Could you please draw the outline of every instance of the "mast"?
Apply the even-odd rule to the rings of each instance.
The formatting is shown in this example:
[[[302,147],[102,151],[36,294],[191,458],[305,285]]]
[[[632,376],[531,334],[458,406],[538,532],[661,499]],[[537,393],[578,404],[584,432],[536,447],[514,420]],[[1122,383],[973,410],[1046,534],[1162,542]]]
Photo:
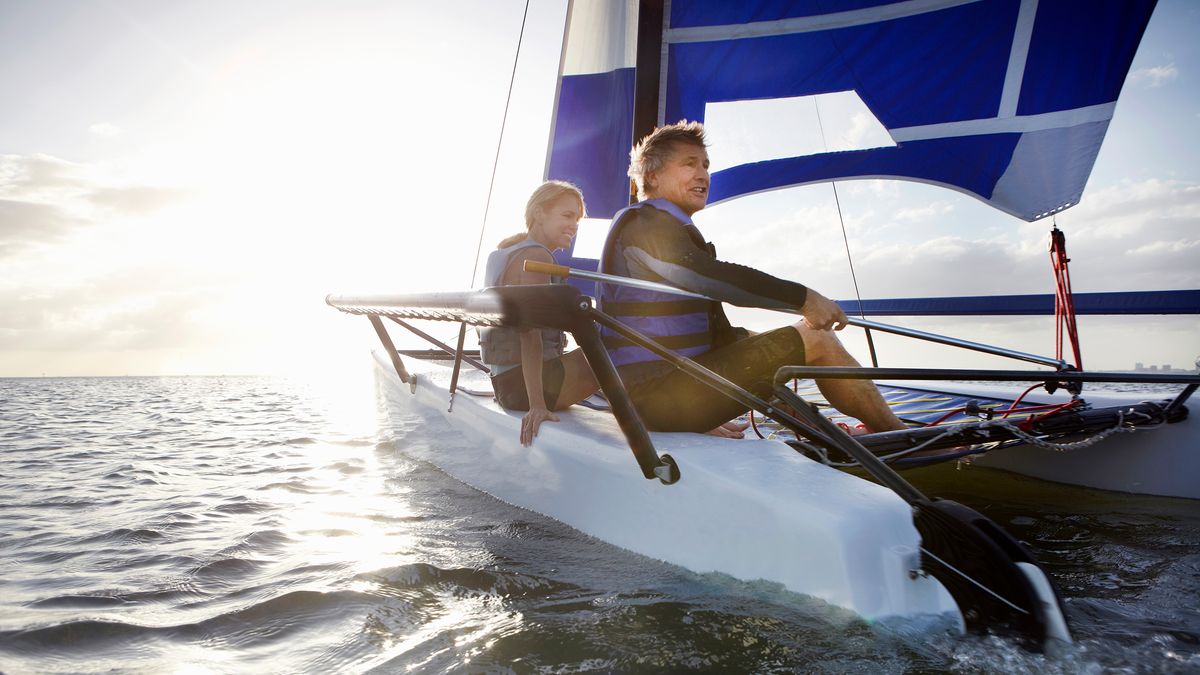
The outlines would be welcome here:
[[[664,0],[640,0],[639,5],[636,54],[633,126],[633,144],[637,143],[658,125],[660,84],[663,52]],[[637,200],[631,185],[630,204]]]

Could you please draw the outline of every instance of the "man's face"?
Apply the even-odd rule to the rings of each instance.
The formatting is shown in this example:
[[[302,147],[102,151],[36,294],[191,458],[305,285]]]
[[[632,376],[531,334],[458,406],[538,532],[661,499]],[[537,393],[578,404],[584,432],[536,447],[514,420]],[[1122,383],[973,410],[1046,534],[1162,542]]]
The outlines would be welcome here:
[[[651,198],[664,198],[678,206],[690,216],[705,207],[708,194],[710,179],[708,171],[709,161],[705,148],[695,144],[677,142],[673,144],[672,152],[661,170],[648,173],[646,179],[647,195]]]

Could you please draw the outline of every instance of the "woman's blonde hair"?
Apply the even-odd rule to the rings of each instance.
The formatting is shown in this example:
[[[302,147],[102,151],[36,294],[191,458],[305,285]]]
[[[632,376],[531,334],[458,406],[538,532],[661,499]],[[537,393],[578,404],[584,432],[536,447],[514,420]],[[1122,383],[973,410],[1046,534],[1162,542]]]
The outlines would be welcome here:
[[[543,215],[551,203],[561,197],[568,194],[573,195],[579,202],[581,214],[586,215],[586,208],[581,190],[577,186],[565,181],[551,180],[545,182],[535,189],[526,204],[525,217],[527,231],[510,236],[504,239],[498,244],[497,248],[505,248],[526,239],[538,216]]]

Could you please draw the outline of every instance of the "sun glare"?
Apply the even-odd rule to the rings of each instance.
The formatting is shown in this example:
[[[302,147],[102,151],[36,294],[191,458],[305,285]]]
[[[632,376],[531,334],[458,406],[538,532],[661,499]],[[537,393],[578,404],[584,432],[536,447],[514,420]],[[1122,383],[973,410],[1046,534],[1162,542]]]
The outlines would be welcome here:
[[[422,67],[421,46],[401,39],[360,16],[329,21],[322,17],[278,27],[230,48],[206,75],[190,118],[178,123],[188,131],[144,149],[133,170],[146,182],[178,186],[188,197],[137,228],[138,257],[171,262],[173,276],[195,276],[226,295],[194,311],[196,318],[217,325],[239,327],[223,339],[259,343],[257,361],[246,365],[252,373],[307,369],[326,356],[324,348],[342,336],[356,323],[323,305],[326,293],[396,289],[399,279],[429,288],[465,284],[454,258],[406,253],[430,248],[456,234],[444,224],[432,228],[432,206],[444,195],[416,194],[424,159],[437,153],[436,140],[423,133],[422,113],[450,85]],[[466,113],[449,111],[449,122]],[[444,278],[452,268],[458,278]]]

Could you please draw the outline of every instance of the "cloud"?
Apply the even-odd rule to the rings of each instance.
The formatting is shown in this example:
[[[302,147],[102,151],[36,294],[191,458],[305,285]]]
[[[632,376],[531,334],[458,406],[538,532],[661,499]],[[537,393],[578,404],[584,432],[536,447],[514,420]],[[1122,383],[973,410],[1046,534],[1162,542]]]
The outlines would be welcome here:
[[[1000,240],[974,240],[952,236],[942,236],[923,242],[876,244],[867,243],[856,254],[856,268],[865,297],[919,297],[962,296],[1050,292],[1046,282],[1049,276],[1043,254],[1033,258],[1023,253],[1018,245]]]
[[[1081,204],[1057,216],[1058,227],[1065,232],[1074,292],[1101,292],[1200,288],[1200,185],[1184,181],[1149,179],[1117,183],[1087,194]],[[922,238],[904,242],[863,237],[853,243],[856,268],[864,297],[877,297],[1049,293],[1053,290],[1048,251],[1048,232],[1052,224],[1046,220],[1018,226],[1017,232],[1004,228]],[[952,213],[935,202],[924,206],[907,207],[906,217],[928,216],[931,222]]]
[[[895,220],[911,222],[925,222],[951,213],[954,209],[954,205],[944,202],[934,202],[923,206],[903,208],[898,210],[893,217]]]
[[[88,129],[89,133],[100,137],[107,138],[115,137],[123,133],[122,129],[113,124],[106,122],[101,122],[90,125]]]
[[[185,193],[179,190],[154,186],[122,184],[97,167],[69,162],[52,156],[38,154],[29,156],[13,155],[0,155],[0,259],[9,258],[37,246],[60,242],[76,232],[101,225],[105,216],[130,216],[143,215],[183,199]]]
[[[903,181],[875,179],[850,179],[838,182],[839,190],[843,191],[848,196],[859,197],[866,199],[896,199],[901,195]]]
[[[1200,252],[1200,239],[1192,239],[1181,241],[1159,241],[1150,243],[1128,251],[1129,256],[1149,255],[1154,256],[1158,256],[1182,253],[1191,253],[1195,255]]]
[[[70,231],[76,224],[69,216],[53,205],[0,199],[0,259],[19,253],[31,244],[54,242]]]
[[[148,213],[170,205],[177,202],[187,194],[183,190],[143,186],[141,187],[106,188],[97,188],[87,196],[93,204],[128,214]]]
[[[1082,204],[1060,216],[1061,228],[1069,234],[1068,251],[1072,259],[1072,272],[1079,268],[1077,289],[1098,291],[1200,288],[1200,185],[1183,181],[1149,179],[1141,181],[1123,181],[1086,196]]]
[[[143,266],[108,273],[80,283],[54,288],[27,288],[10,289],[0,295],[0,316],[6,317],[0,333],[0,351],[29,349],[33,345],[43,351],[69,351],[82,349],[114,351],[195,346],[202,347],[219,343],[223,338],[212,324],[198,320],[198,313],[223,301],[227,290],[214,285],[211,278],[197,272],[187,273],[175,268]]]
[[[1140,68],[1131,72],[1129,76],[1129,82],[1132,84],[1142,86],[1149,88],[1157,88],[1178,78],[1179,71],[1173,63],[1166,65]]]
[[[972,200],[948,198],[925,186],[904,184],[896,200],[866,181],[859,195],[842,200],[858,286],[864,298],[1053,293],[1053,280],[1048,253],[1049,219],[1029,224],[999,215]],[[1120,182],[1089,191],[1081,204],[1057,216],[1057,224],[1067,235],[1073,285],[1076,293],[1200,288],[1200,184],[1178,180],[1148,179]],[[780,215],[772,219],[767,208],[722,205],[717,228],[702,224],[702,230],[716,241],[723,258],[751,265],[777,276],[805,283],[830,297],[853,298],[855,291],[836,213],[827,189],[813,189],[781,195],[776,206]],[[811,205],[796,209],[795,202]]]
[[[30,156],[12,155],[0,155],[0,197],[23,197],[30,198],[84,189],[90,181],[83,175],[85,167],[47,155],[35,154]]]

